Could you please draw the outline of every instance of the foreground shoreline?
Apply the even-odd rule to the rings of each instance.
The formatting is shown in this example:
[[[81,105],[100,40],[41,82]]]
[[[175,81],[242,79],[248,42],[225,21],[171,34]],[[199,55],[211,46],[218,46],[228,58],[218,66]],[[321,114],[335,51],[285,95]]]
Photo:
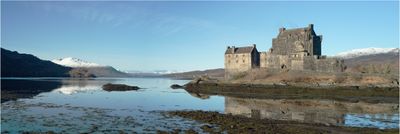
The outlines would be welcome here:
[[[168,116],[176,116],[189,119],[195,120],[207,124],[202,126],[201,128],[204,132],[211,133],[219,133],[223,132],[232,133],[297,133],[337,133],[375,133],[373,134],[379,133],[386,134],[397,133],[400,131],[397,129],[389,129],[365,128],[351,127],[339,126],[328,126],[323,124],[313,123],[304,123],[293,121],[272,120],[268,119],[261,119],[249,118],[240,116],[236,116],[229,114],[224,114],[216,112],[204,111],[170,111],[165,113],[167,117]]]

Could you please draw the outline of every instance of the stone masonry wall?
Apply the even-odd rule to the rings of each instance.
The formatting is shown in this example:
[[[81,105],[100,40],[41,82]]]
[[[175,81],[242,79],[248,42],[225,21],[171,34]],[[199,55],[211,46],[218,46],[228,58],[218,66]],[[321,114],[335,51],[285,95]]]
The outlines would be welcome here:
[[[344,61],[336,58],[326,58],[322,59],[316,59],[316,71],[321,72],[342,72],[344,69]]]
[[[290,68],[291,64],[291,63],[288,56],[282,55],[276,55],[269,53],[262,53],[262,56],[260,62],[261,68],[282,68],[282,69],[286,68]]]
[[[243,53],[239,54],[225,54],[225,78],[230,78],[234,75],[240,72],[244,72],[250,70],[252,67],[252,63],[251,65],[252,60],[251,55],[247,53]]]

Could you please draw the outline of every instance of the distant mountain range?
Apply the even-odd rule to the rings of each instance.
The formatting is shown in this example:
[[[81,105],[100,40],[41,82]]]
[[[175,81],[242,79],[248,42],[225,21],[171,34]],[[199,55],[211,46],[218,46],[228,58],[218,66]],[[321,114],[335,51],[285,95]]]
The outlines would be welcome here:
[[[105,66],[94,63],[87,62],[76,58],[71,58],[71,57],[49,61],[40,59],[33,55],[20,53],[13,51],[7,50],[1,47],[1,77],[129,77],[130,75],[126,73],[121,72],[110,66]]]
[[[384,73],[384,72],[397,75],[399,74],[399,48],[394,48],[396,49],[392,49],[377,53],[376,51],[368,54],[363,53],[365,54],[357,55],[358,56],[352,55],[350,56],[351,58],[344,57],[344,61],[347,68],[346,70],[350,72],[356,72],[375,73],[373,72],[380,73]]]
[[[98,65],[100,64],[88,62],[80,59],[71,57],[67,57],[67,58],[56,59],[52,60],[51,61],[57,64],[69,67],[105,67],[102,65]]]
[[[399,48],[364,48],[362,49],[355,49],[350,51],[338,53],[335,57],[341,58],[344,59],[344,62],[347,68],[346,71],[349,72],[375,73],[379,73],[390,74],[398,75],[399,71]]]
[[[100,65],[100,64],[89,62],[77,58],[67,57],[68,58],[64,58],[52,60],[53,63],[72,68],[79,69],[87,71],[88,74],[92,74],[97,77],[127,77],[131,76],[130,74],[119,71],[111,66]]]
[[[161,76],[168,77],[178,79],[192,79],[201,76],[206,75],[215,78],[223,78],[225,73],[224,69],[223,68],[220,68],[216,69],[200,70],[185,72],[177,73],[165,74]]]
[[[181,72],[182,71],[170,70],[162,70],[146,71],[138,71],[132,70],[130,71],[125,71],[123,72],[127,73],[133,77],[166,77],[163,75],[172,74],[173,74]]]
[[[380,54],[391,53],[395,53],[393,54],[399,53],[399,48],[364,48],[360,49],[356,49],[344,52],[339,53],[334,56],[336,57],[346,59],[359,57],[362,56],[373,55]]]
[[[92,76],[99,77],[167,77],[179,79],[191,79],[203,75],[208,75],[214,77],[224,77],[224,69],[213,69],[198,71],[182,72],[161,70],[148,72],[137,71],[123,72],[116,69],[110,66],[101,65],[96,63],[89,62],[76,58],[69,57],[50,61],[40,59],[33,55],[20,53],[1,48],[1,77],[94,77]],[[398,74],[399,70],[399,48],[366,48],[364,49],[357,49],[345,52],[339,53],[334,57],[343,58],[347,67],[346,71],[355,72],[371,72],[388,71],[393,74]]]

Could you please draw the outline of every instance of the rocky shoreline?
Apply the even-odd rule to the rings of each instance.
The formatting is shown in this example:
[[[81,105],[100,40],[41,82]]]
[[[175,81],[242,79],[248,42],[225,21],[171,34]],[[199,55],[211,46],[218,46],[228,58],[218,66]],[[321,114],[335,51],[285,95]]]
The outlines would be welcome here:
[[[213,80],[208,78],[198,78],[184,85],[184,89],[190,93],[210,95],[220,95],[236,97],[241,97],[283,99],[331,99],[335,100],[355,102],[362,101],[372,103],[378,103],[382,102],[393,103],[398,103],[399,99],[399,86],[388,85],[384,86],[374,85],[375,86],[369,85],[362,86],[354,85],[323,85],[301,84],[270,83],[264,84],[242,83],[238,83],[222,82],[217,80]]]
[[[382,130],[374,128],[358,128],[354,127],[334,126],[329,126],[321,124],[311,123],[304,123],[293,121],[285,121],[277,120],[261,119],[249,118],[240,116],[236,116],[229,114],[222,114],[217,112],[201,111],[171,111],[166,113],[167,116],[177,116],[194,120],[201,122],[206,124],[201,127],[204,132],[211,133],[221,133],[225,132],[230,133],[285,133],[290,134],[307,133],[311,134],[314,133],[318,134],[325,133],[364,133],[368,134],[391,133],[398,133],[398,129],[390,129]]]

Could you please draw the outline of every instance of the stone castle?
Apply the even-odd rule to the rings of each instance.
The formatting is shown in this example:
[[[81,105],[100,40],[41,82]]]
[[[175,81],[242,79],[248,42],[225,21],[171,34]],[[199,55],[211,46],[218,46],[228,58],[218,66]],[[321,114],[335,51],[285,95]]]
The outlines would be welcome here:
[[[259,52],[254,44],[251,46],[242,47],[228,46],[225,55],[225,78],[229,78],[241,72],[245,72],[257,68],[273,69],[294,70],[305,70],[323,72],[342,72],[344,68],[343,60],[335,58],[329,58],[325,55],[321,55],[321,49],[322,35],[317,35],[314,30],[312,23],[308,27],[291,29],[280,28],[278,36],[272,39],[272,47],[266,52]]]

